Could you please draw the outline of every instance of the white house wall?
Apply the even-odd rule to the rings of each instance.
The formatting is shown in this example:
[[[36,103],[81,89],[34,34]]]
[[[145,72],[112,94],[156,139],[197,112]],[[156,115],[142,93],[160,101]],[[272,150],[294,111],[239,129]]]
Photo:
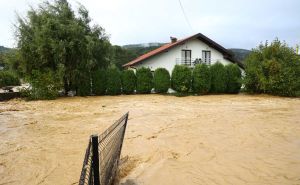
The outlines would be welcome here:
[[[134,66],[134,67],[138,68],[143,67],[147,67],[151,69],[153,71],[158,68],[160,67],[165,68],[171,73],[173,69],[176,64],[176,58],[181,58],[181,50],[183,49],[187,49],[192,51],[191,54],[191,58],[202,58],[202,50],[207,50],[211,51],[211,64],[213,64],[217,62],[218,61],[223,64],[226,65],[231,63],[233,63],[228,60],[223,58],[223,54],[215,49],[208,46],[208,45],[198,39],[188,40],[187,42],[180,45],[178,45],[172,48],[167,51],[161,53],[147,59],[141,62]]]

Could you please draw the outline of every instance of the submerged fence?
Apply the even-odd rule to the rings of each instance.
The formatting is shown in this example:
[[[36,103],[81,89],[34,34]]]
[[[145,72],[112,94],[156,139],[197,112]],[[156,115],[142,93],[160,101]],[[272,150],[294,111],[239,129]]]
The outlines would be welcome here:
[[[81,174],[79,182],[79,185],[111,185],[114,181],[118,171],[118,166],[123,142],[128,118],[128,112],[123,116],[100,135],[92,135],[89,140],[84,160]]]

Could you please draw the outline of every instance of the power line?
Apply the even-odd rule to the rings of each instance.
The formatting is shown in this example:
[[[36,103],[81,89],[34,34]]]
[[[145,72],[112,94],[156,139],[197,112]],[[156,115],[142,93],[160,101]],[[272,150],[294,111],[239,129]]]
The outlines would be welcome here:
[[[181,0],[178,0],[183,14],[185,19],[191,30],[193,33],[193,29],[191,25],[185,12],[183,6],[181,2]]]

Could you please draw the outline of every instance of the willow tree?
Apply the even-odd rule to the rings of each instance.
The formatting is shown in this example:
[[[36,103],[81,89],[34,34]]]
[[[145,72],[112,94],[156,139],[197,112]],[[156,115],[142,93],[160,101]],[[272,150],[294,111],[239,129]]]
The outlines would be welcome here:
[[[18,45],[21,55],[25,73],[28,77],[28,79],[39,78],[32,74],[36,71],[40,73],[52,71],[54,75],[57,74],[63,74],[60,78],[62,86],[66,92],[70,90],[77,90],[82,95],[87,95],[90,91],[90,78],[91,71],[107,67],[109,62],[108,59],[110,44],[107,36],[103,28],[97,25],[91,26],[91,19],[86,9],[81,5],[75,13],[67,0],[57,0],[52,3],[48,2],[40,4],[37,9],[31,8],[28,12],[25,18],[18,16],[18,22],[16,26],[17,30],[17,37]],[[57,83],[58,80],[53,78],[53,83]],[[57,72],[62,69],[62,73]],[[51,81],[48,85],[51,86]]]

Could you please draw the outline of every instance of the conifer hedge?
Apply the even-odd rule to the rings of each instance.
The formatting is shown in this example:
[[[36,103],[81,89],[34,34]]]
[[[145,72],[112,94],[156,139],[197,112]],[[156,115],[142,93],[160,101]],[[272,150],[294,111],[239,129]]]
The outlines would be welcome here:
[[[135,89],[136,89],[136,77],[134,71],[130,70],[126,70],[122,72],[121,81],[122,79],[122,90],[124,94],[133,94]]]
[[[107,88],[106,93],[109,95],[117,95],[121,94],[121,76],[120,71],[116,68],[111,68],[107,69],[106,78],[107,76]]]
[[[218,62],[210,66],[211,76],[211,88],[210,92],[215,93],[224,93],[226,92],[227,76],[224,65],[221,63]]]
[[[205,94],[206,94],[210,91],[211,83],[211,74],[209,66],[205,64],[199,64],[197,65],[196,65],[193,71],[192,76],[192,88],[194,93]]]
[[[172,89],[173,89],[180,93],[186,93],[189,91],[191,84],[191,71],[187,66],[181,65],[176,65],[173,70],[172,72],[171,83]]]
[[[148,68],[143,67],[136,70],[137,86],[137,92],[143,94],[151,93],[151,89],[153,88],[153,76],[150,69]]]
[[[168,90],[170,86],[170,75],[168,71],[164,68],[157,68],[154,73],[154,80],[153,78],[154,84],[154,88],[156,93],[166,93]]]

